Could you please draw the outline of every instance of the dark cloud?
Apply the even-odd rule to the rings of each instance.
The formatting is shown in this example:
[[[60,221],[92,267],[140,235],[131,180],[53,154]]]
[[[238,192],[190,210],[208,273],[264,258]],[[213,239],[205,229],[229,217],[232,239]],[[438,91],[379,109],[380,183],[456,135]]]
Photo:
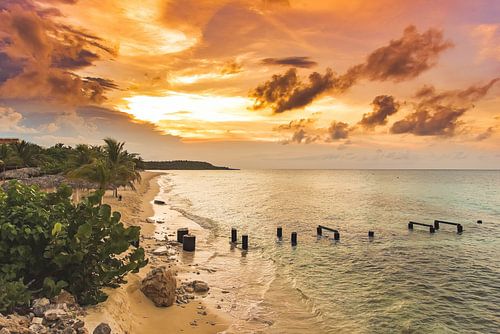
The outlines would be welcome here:
[[[0,74],[0,99],[34,99],[51,101],[74,105],[93,103],[100,103],[105,100],[104,92],[111,87],[105,85],[101,85],[104,81],[84,79],[69,71],[83,68],[91,65],[103,55],[114,55],[111,48],[104,46],[102,40],[84,31],[79,31],[75,28],[57,23],[53,16],[59,15],[58,11],[51,11],[49,7],[38,7],[37,2],[26,0],[20,1],[6,1],[1,4],[0,19],[0,31],[4,37],[0,43],[0,60],[2,64]],[[58,1],[70,4],[75,1]]]
[[[404,31],[403,35],[400,39],[390,41],[389,45],[380,48],[369,54],[365,62],[352,67],[344,75],[337,75],[329,68],[324,75],[314,72],[309,76],[309,82],[303,84],[293,68],[282,75],[275,75],[268,81],[251,91],[250,96],[255,99],[254,109],[271,108],[274,113],[280,113],[285,111],[304,107],[325,92],[332,92],[341,93],[345,91],[361,79],[367,79],[371,81],[385,81],[389,80],[397,82],[414,78],[437,63],[439,54],[452,46],[451,42],[444,40],[442,32],[435,29],[430,29],[423,33],[419,33],[414,26],[409,26]]]
[[[474,107],[474,102],[476,102],[485,96],[494,84],[500,80],[500,78],[495,78],[487,84],[483,86],[472,86],[463,90],[446,91],[439,94],[433,86],[425,86],[414,95],[419,101],[414,104],[415,110],[403,119],[394,123],[391,128],[391,132],[396,134],[409,133],[420,136],[454,136],[457,128],[462,124],[459,118],[464,115],[467,111]]]
[[[361,121],[357,123],[366,129],[372,129],[379,125],[383,125],[387,124],[387,118],[391,115],[395,114],[399,108],[399,103],[395,101],[392,96],[384,95],[379,96],[375,97],[372,103],[373,107],[373,112],[364,114]]]
[[[283,142],[284,144],[293,143],[311,143],[320,140],[321,136],[315,132],[319,132],[315,128],[316,120],[311,118],[305,118],[303,119],[293,120],[286,124],[283,124],[274,129],[278,131],[292,132],[292,135],[290,139]]]
[[[86,77],[85,76],[84,81],[91,82],[95,82],[99,84],[102,87],[106,89],[119,89],[119,87],[114,81],[107,79],[95,77]]]
[[[233,60],[225,63],[223,65],[220,70],[221,74],[236,74],[242,71],[242,67],[241,64],[237,63],[237,62]]]
[[[333,121],[328,129],[328,132],[331,139],[335,141],[335,140],[344,139],[348,138],[350,130],[349,131],[349,126],[347,123],[341,122]]]
[[[308,57],[286,57],[282,58],[268,58],[262,59],[261,63],[265,65],[269,65],[290,66],[304,68],[309,68],[313,67],[317,65],[317,62],[313,61]]]
[[[281,113],[292,109],[304,107],[311,103],[313,100],[324,92],[334,90],[343,91],[347,88],[346,83],[342,77],[337,77],[331,69],[327,69],[325,75],[315,72],[310,74],[306,83],[302,82],[298,76],[295,68],[291,68],[284,75],[274,75],[270,80],[259,86],[250,93],[250,96],[255,99],[253,109],[255,110],[267,107],[271,107],[274,113]]]

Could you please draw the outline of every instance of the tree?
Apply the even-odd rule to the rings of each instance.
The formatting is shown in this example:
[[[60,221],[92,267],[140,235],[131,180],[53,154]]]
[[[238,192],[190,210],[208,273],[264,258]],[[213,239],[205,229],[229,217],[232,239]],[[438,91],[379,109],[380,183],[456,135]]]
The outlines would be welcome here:
[[[37,159],[39,154],[41,150],[41,147],[35,144],[22,140],[23,141],[11,144],[11,146],[14,152],[19,158],[21,162],[23,167],[33,167],[37,166]]]

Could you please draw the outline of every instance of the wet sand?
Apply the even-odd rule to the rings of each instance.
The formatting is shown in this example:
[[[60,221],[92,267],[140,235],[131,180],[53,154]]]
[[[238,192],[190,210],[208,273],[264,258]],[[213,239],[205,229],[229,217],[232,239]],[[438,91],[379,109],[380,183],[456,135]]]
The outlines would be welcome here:
[[[191,271],[188,266],[176,261],[171,261],[153,256],[151,252],[163,243],[154,238],[156,225],[146,222],[146,218],[154,216],[154,211],[151,202],[159,192],[158,178],[161,173],[151,172],[143,172],[142,181],[136,191],[127,190],[119,192],[123,197],[122,201],[113,198],[110,193],[105,196],[104,202],[111,205],[113,210],[120,211],[125,225],[141,226],[141,247],[145,248],[146,254],[150,259],[150,263],[137,274],[128,274],[127,283],[116,289],[106,289],[109,296],[107,301],[96,306],[87,308],[87,315],[84,320],[87,328],[91,332],[100,322],[105,322],[110,325],[114,333],[142,334],[179,333],[221,333],[228,327],[228,319],[220,312],[205,304],[200,296],[185,305],[179,305],[175,304],[167,308],[158,308],[139,291],[141,281],[154,266],[165,265],[172,268],[181,273]],[[178,286],[181,281],[178,277]]]

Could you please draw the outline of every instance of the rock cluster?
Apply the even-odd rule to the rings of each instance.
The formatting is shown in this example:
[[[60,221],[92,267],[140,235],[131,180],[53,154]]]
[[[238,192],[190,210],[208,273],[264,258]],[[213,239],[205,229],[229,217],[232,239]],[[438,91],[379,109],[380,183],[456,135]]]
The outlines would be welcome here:
[[[87,330],[84,326],[84,322],[77,317],[83,315],[83,311],[79,306],[73,296],[64,290],[60,294],[51,300],[44,298],[34,300],[32,306],[25,315],[12,314],[7,316],[0,315],[0,334],[88,334]],[[94,331],[95,334],[108,334],[112,331],[106,332],[100,331],[98,332]]]
[[[180,287],[176,291],[176,304],[187,304],[191,300],[195,298],[194,293],[203,294],[209,291],[209,287],[207,283],[199,280],[195,280],[190,282],[183,282]]]

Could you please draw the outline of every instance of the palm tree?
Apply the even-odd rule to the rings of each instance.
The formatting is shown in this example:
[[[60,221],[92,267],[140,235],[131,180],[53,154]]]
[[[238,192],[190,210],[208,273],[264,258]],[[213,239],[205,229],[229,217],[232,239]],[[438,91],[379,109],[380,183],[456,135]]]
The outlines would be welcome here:
[[[22,140],[21,142],[13,143],[11,147],[16,155],[18,156],[22,163],[23,167],[32,167],[37,165],[37,157],[41,149],[38,145]]]
[[[100,190],[106,190],[111,187],[113,190],[114,197],[118,197],[118,187],[129,187],[135,190],[134,183],[141,180],[139,170],[142,170],[142,160],[136,153],[130,153],[124,149],[125,142],[119,142],[110,138],[106,138],[104,148],[89,147],[85,145],[81,146],[77,146],[73,164],[74,168],[67,173],[70,178],[84,179],[98,184]]]

